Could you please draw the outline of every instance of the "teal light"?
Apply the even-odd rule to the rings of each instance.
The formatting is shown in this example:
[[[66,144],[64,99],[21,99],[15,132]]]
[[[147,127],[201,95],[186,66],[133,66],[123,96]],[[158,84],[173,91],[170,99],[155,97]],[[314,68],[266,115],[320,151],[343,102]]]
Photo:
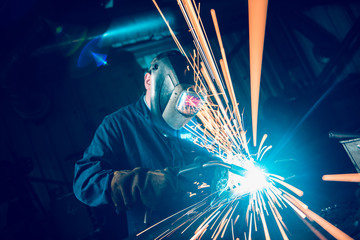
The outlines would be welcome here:
[[[156,39],[160,39],[170,34],[167,27],[162,18],[156,15],[150,14],[152,15],[145,15],[139,16],[132,18],[121,19],[113,22],[109,28],[102,36],[102,41],[110,44],[114,47],[118,47],[129,44],[133,44],[137,42],[147,40],[151,38],[152,40]],[[171,16],[168,16],[167,19],[169,23],[173,23],[175,19]]]

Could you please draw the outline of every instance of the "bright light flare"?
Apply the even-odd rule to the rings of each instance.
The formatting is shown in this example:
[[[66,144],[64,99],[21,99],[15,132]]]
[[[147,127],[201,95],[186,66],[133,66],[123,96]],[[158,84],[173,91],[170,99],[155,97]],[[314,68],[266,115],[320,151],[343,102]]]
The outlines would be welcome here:
[[[245,165],[246,173],[245,171],[244,175],[240,175],[235,173],[229,172],[228,181],[228,187],[233,190],[232,191],[234,194],[239,196],[244,194],[253,193],[263,190],[263,189],[268,187],[272,184],[268,181],[267,175],[264,171],[264,170],[254,165],[254,163],[248,160]]]
[[[243,186],[251,192],[255,192],[259,190],[261,190],[269,186],[269,182],[268,182],[265,174],[263,170],[259,168],[254,166],[253,168],[249,169],[245,176],[245,181],[243,185]]]

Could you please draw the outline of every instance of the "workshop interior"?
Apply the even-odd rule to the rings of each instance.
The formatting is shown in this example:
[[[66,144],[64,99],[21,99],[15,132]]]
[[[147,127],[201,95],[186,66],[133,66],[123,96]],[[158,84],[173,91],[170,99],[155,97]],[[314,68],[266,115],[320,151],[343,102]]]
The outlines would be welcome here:
[[[114,233],[120,240],[127,237],[126,217],[107,208],[92,208],[80,202],[73,194],[74,165],[89,145],[97,128],[105,116],[136,100],[145,92],[144,77],[152,59],[159,53],[169,49],[178,49],[168,25],[189,56],[195,52],[194,42],[177,0],[94,0],[90,1],[78,0],[5,0],[0,3],[1,54],[0,83],[0,155],[0,239],[103,239],[102,232]],[[285,181],[304,192],[300,199],[313,211],[345,233],[352,239],[360,239],[360,181],[324,181],[322,176],[333,174],[360,174],[360,2],[355,0],[314,0],[268,1],[262,63],[257,126],[257,146],[253,144],[253,130],[251,106],[249,44],[249,20],[248,3],[253,0],[194,0],[215,59],[222,57],[210,10],[215,10],[235,94],[251,154],[256,153],[262,136],[267,134],[266,145],[273,146],[263,156],[260,164],[267,172],[283,176]],[[282,220],[288,226],[287,235],[289,239],[325,239],[313,233],[319,231],[327,240],[337,238],[323,230],[321,225],[314,223],[310,232],[307,223],[291,220],[287,224],[285,212]],[[201,239],[185,232],[165,239]],[[109,213],[114,220],[110,224],[104,225],[103,212]],[[255,234],[252,239],[268,239],[264,234]],[[249,239],[248,235],[241,234],[237,239]],[[149,235],[146,239],[155,239],[154,235]]]

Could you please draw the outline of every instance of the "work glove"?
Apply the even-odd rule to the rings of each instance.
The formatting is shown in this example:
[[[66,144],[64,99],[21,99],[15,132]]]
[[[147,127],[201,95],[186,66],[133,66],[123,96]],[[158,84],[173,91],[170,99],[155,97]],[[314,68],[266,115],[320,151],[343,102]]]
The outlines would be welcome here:
[[[173,168],[167,168],[163,170],[150,170],[138,167],[130,171],[115,171],[111,183],[111,197],[117,209],[122,210],[130,209],[136,205],[141,204],[150,209],[155,210],[166,207],[170,204],[174,204],[184,192],[181,181],[177,177],[177,169]]]

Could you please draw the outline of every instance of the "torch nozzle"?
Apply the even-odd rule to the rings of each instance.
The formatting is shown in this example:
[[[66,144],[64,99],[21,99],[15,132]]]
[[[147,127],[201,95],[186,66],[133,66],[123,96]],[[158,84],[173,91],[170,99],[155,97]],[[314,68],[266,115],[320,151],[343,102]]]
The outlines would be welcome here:
[[[197,169],[202,168],[206,168],[214,166],[222,167],[227,169],[231,172],[237,175],[244,176],[247,171],[246,169],[237,165],[233,164],[226,163],[222,161],[209,161],[209,162],[202,164],[193,164],[184,168],[180,169],[179,173],[178,171],[178,176],[186,172]]]

